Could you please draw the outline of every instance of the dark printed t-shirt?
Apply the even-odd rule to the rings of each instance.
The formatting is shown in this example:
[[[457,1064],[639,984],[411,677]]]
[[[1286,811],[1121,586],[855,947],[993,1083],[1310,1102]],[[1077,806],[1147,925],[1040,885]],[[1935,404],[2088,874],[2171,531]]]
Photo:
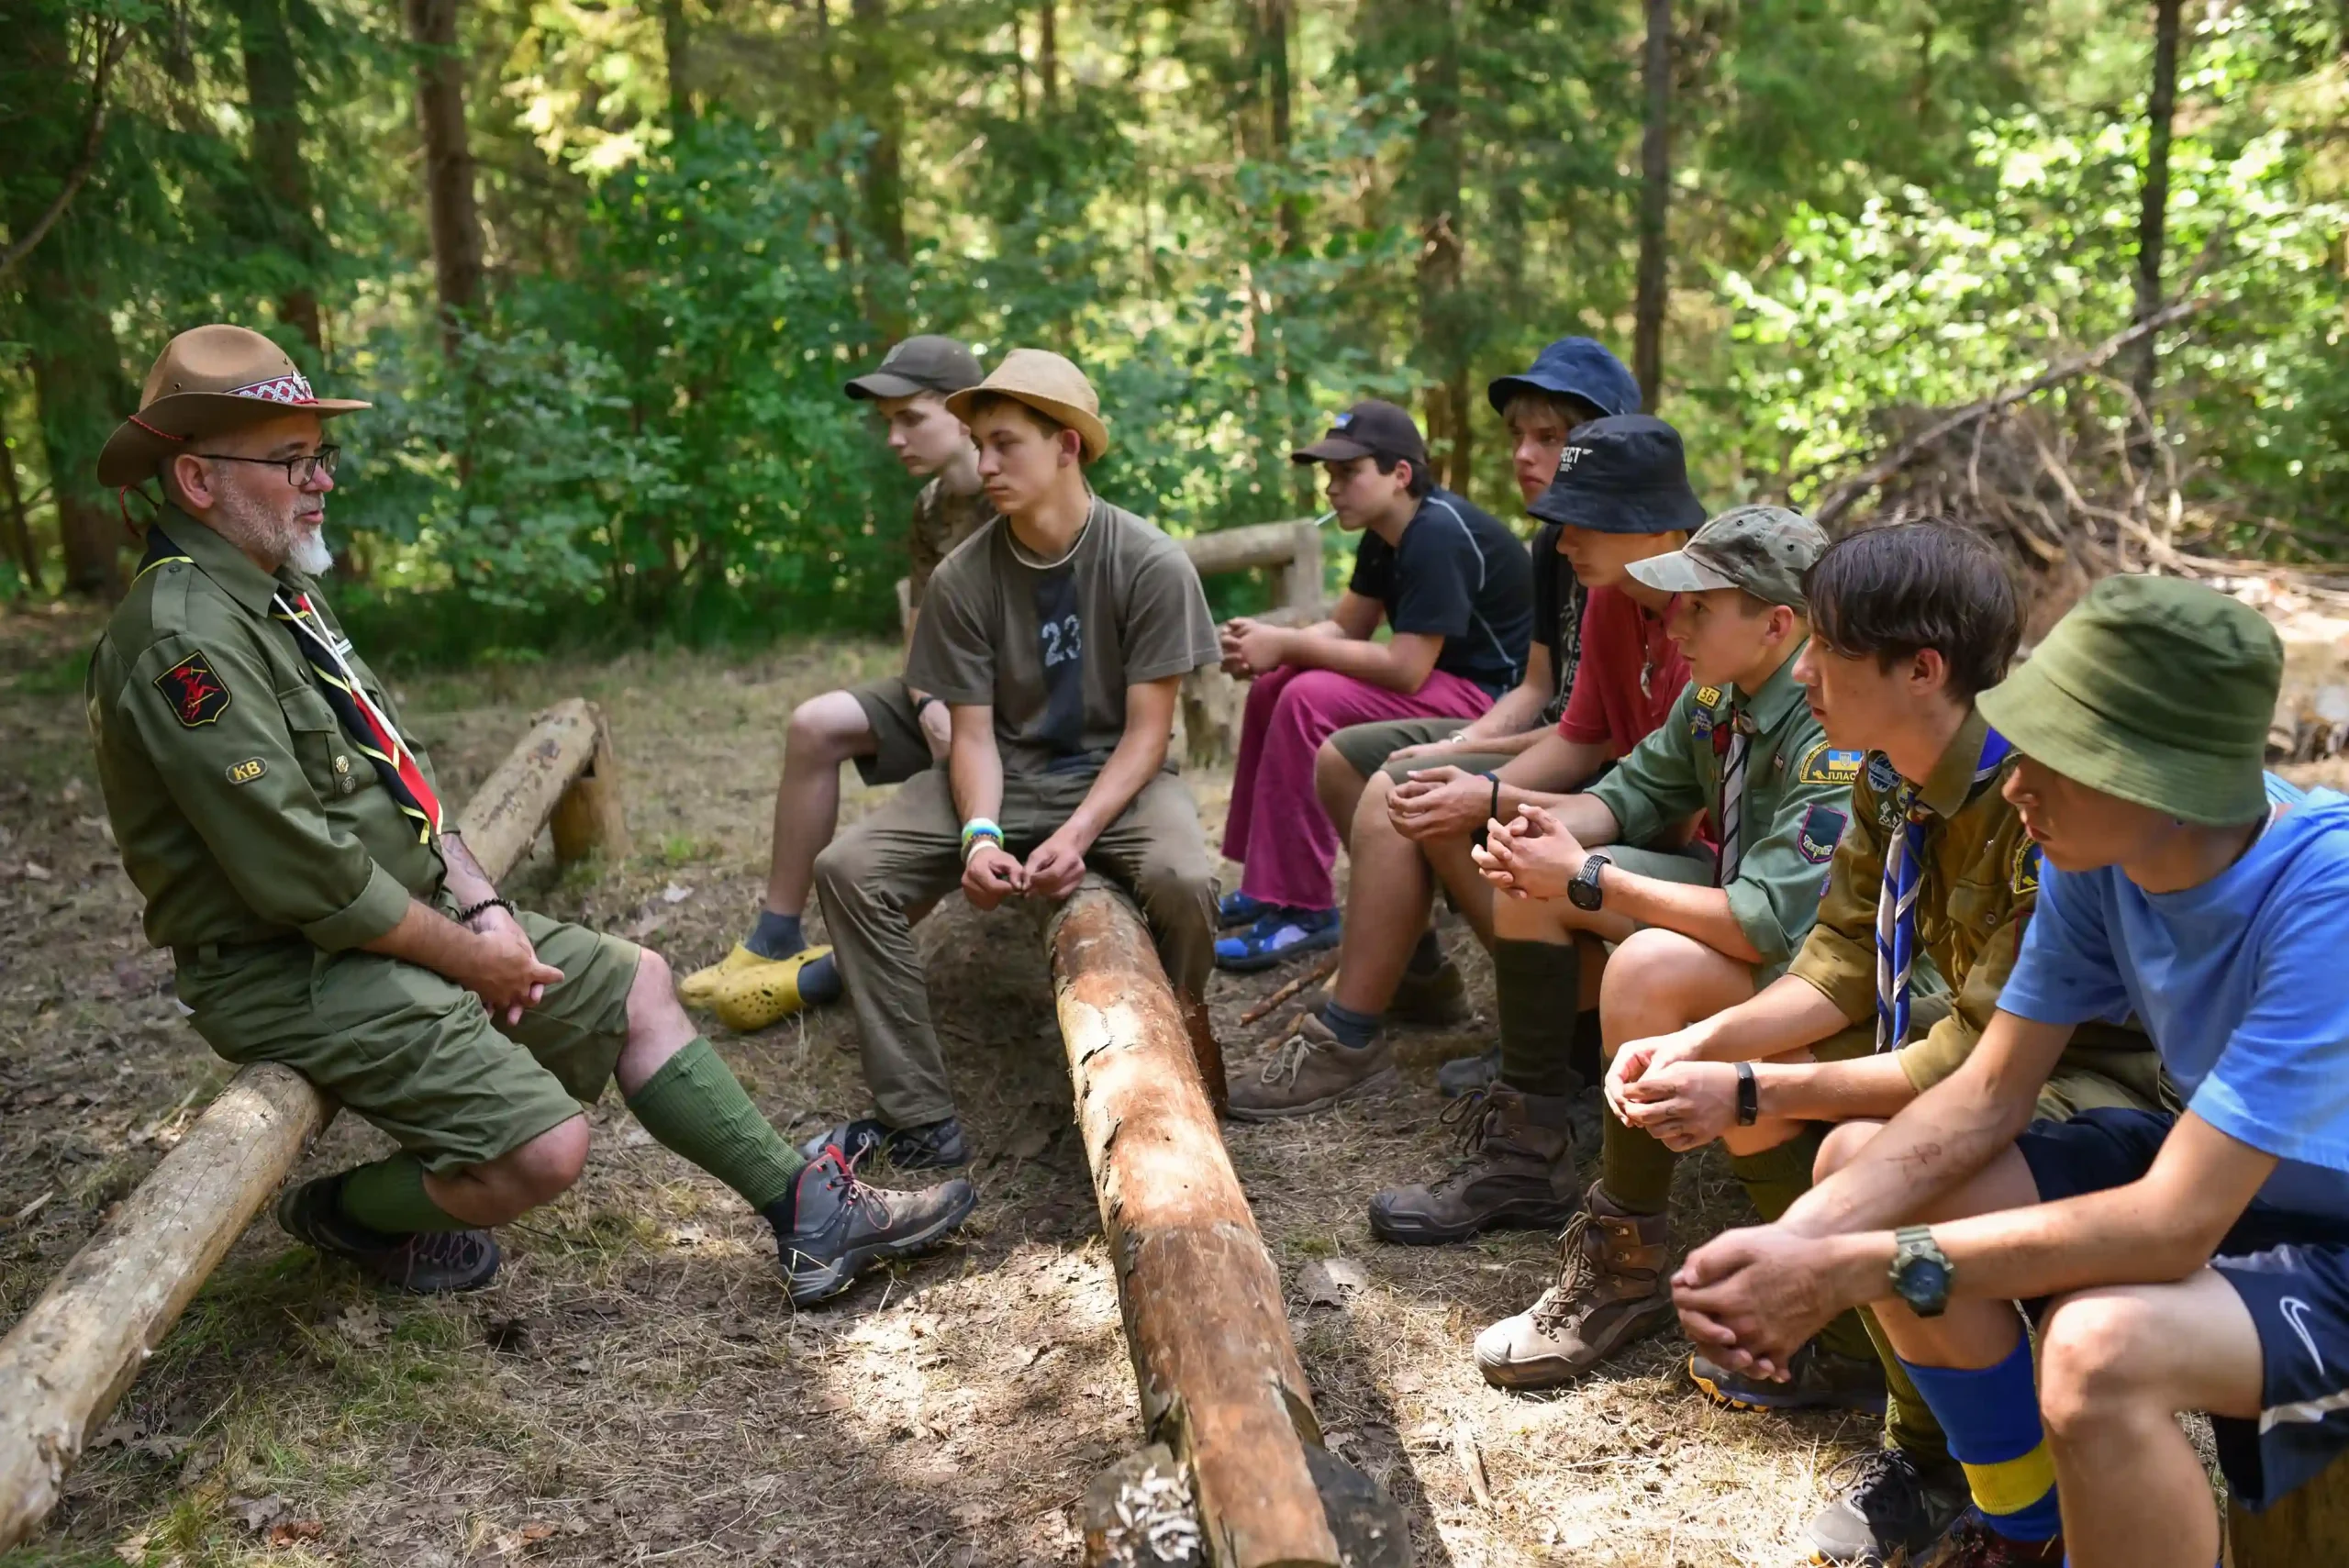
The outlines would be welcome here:
[[[1551,651],[1554,689],[1541,716],[1541,726],[1554,726],[1563,717],[1569,702],[1581,653],[1582,623],[1588,601],[1588,591],[1557,548],[1564,525],[1545,522],[1537,531],[1530,550],[1533,600],[1531,641]]]
[[[1440,486],[1425,496],[1397,547],[1366,530],[1358,547],[1350,591],[1380,601],[1394,632],[1443,638],[1434,668],[1467,679],[1496,697],[1517,684],[1522,675],[1532,624],[1532,571],[1524,544],[1497,519]]]
[[[991,705],[997,744],[1007,773],[1021,774],[1097,769],[1124,733],[1127,688],[1217,663],[1218,638],[1197,573],[1179,545],[1141,517],[1095,498],[1084,534],[1067,561],[1042,567],[1020,557],[1006,520],[994,519],[947,557],[931,577],[907,670],[907,683],[953,706]]]

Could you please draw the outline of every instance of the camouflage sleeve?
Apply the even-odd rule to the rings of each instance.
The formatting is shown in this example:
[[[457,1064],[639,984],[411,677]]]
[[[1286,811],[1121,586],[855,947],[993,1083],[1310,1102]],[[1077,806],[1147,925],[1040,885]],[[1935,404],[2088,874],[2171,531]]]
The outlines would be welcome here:
[[[915,500],[907,535],[908,577],[910,602],[916,608],[921,606],[930,577],[947,552],[949,544],[939,502],[940,481],[933,479],[925,485]]]
[[[1861,771],[1853,783],[1848,817],[1831,861],[1816,921],[1788,969],[1831,1001],[1849,1022],[1856,1023],[1873,1015],[1875,1007],[1875,926],[1887,846],[1876,820],[1877,797]]]
[[[196,638],[188,632],[165,636],[135,661],[114,705],[118,722],[130,723],[168,790],[239,897],[263,919],[299,929],[313,944],[330,951],[360,945],[390,930],[406,912],[410,894],[359,841],[329,821],[305,765],[305,751],[323,770],[340,726],[324,698],[308,687],[280,697],[262,651],[238,632]]]

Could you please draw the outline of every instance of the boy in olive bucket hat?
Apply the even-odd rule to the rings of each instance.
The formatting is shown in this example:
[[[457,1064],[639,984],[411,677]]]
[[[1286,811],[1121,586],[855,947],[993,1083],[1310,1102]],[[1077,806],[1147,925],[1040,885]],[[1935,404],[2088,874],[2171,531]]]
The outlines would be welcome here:
[[[2219,1559],[2221,1530],[2201,1462],[2175,1414],[2208,1412],[2232,1500],[2256,1512],[2314,1475],[2349,1445],[2349,804],[2325,791],[2309,795],[2263,773],[2264,741],[2281,677],[2280,640],[2256,612],[2210,589],[2175,580],[2121,576],[2100,582],[2011,677],[1979,697],[1980,710],[2022,758],[2005,787],[2043,857],[2038,906],[1992,1021],[1966,1062],[1883,1125],[1839,1128],[1820,1155],[1820,1183],[1772,1226],[1730,1233],[1693,1254],[1672,1282],[1684,1326],[1715,1362],[1772,1376],[1826,1316],[1868,1301],[1968,1472],[1976,1505],[1926,1562],[1952,1565],[2072,1562],[2081,1568],[2205,1568]],[[2032,1102],[2078,1025],[2121,1008],[2143,1021],[2185,1104],[2181,1111],[2092,1109],[2065,1123],[2032,1122]],[[2037,1368],[2014,1302],[2042,1309]]]
[[[839,997],[842,985],[829,947],[809,945],[801,925],[817,857],[838,828],[841,763],[852,761],[865,786],[897,784],[943,761],[948,740],[947,711],[936,696],[895,675],[808,698],[791,712],[774,805],[768,884],[752,926],[723,960],[692,973],[678,987],[687,1006],[710,1008],[729,1028],[748,1032]],[[915,501],[907,536],[905,638],[909,651],[930,576],[948,553],[996,515],[981,484],[976,450],[962,419],[946,406],[948,397],[978,384],[984,373],[971,350],[952,338],[919,334],[892,346],[875,369],[845,384],[847,398],[870,404],[885,444],[908,474],[927,481]]]

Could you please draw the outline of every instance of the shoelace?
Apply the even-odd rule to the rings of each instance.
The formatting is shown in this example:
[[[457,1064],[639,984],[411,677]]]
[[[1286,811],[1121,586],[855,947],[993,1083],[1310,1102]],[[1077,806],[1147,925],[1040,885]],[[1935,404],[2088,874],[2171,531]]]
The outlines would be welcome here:
[[[1553,1332],[1567,1316],[1582,1285],[1596,1281],[1596,1273],[1585,1241],[1592,1218],[1587,1208],[1575,1214],[1559,1239],[1560,1264],[1558,1278],[1537,1301],[1531,1312],[1534,1326],[1544,1334]]]
[[[1310,1038],[1301,1027],[1291,1034],[1260,1069],[1259,1081],[1270,1087],[1295,1082],[1308,1057],[1325,1049],[1320,1042]]]
[[[416,1233],[405,1244],[407,1277],[413,1279],[421,1265],[467,1271],[478,1267],[484,1250],[479,1234],[471,1230]]]
[[[1452,1170],[1435,1184],[1439,1190],[1448,1189],[1464,1176],[1493,1136],[1500,1121],[1499,1106],[1493,1104],[1489,1087],[1479,1087],[1452,1102],[1440,1115],[1439,1124],[1456,1127],[1455,1146],[1458,1153]]]
[[[888,1222],[889,1212],[877,1189],[863,1183],[856,1174],[856,1166],[871,1151],[870,1145],[852,1159],[832,1144],[818,1157],[818,1163],[829,1162],[835,1173],[825,1178],[828,1188],[839,1192],[844,1209],[853,1212],[861,1208],[869,1208],[879,1216],[879,1222],[885,1225]]]

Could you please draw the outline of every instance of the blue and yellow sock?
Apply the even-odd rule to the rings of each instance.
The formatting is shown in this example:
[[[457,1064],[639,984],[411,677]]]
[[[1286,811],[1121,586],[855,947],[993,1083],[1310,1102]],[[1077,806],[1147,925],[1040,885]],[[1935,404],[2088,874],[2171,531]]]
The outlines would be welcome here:
[[[2005,1360],[1987,1369],[1964,1370],[1902,1363],[1946,1434],[1950,1451],[1965,1468],[1975,1505],[1991,1528],[2009,1539],[2025,1542],[2052,1540],[2062,1531],[2054,1472],[2039,1414],[2031,1346],[2026,1336]]]

